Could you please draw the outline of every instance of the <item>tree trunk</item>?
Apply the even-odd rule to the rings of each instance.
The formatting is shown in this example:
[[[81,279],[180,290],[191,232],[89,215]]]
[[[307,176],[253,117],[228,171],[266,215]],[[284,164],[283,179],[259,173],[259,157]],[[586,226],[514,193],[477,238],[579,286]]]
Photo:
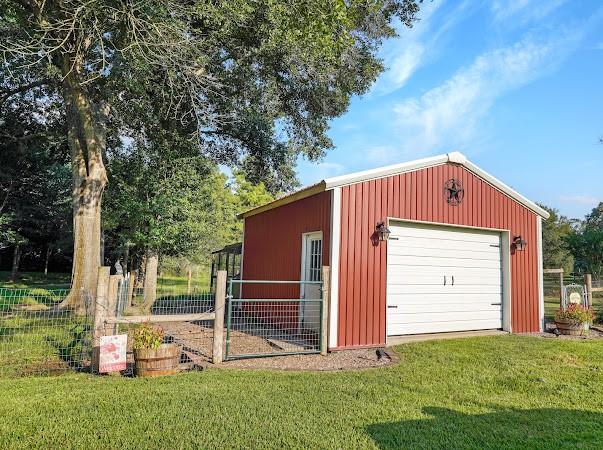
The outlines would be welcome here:
[[[71,308],[79,312],[85,311],[85,297],[96,298],[97,275],[101,251],[101,201],[107,178],[102,156],[105,149],[104,124],[79,80],[77,66],[68,55],[62,55],[61,60],[64,77],[62,88],[66,109],[66,119],[68,130],[68,142],[71,152],[73,187],[72,195],[73,203],[73,223],[74,243],[71,292],[60,306]]]
[[[48,245],[47,247],[45,259],[44,272],[45,277],[47,277],[48,273],[48,269],[49,261],[51,255],[52,249],[51,245]]]
[[[129,260],[129,256],[130,250],[128,245],[127,244],[124,250],[123,261],[123,268],[124,274],[127,274],[129,271],[130,267]]]
[[[143,294],[144,298],[143,302],[143,306],[146,311],[150,311],[156,299],[157,280],[158,258],[158,254],[155,252],[150,252],[146,258],[146,263]]]
[[[21,255],[21,248],[20,244],[16,244],[14,248],[12,266],[10,281],[14,283],[16,280],[18,274]]]

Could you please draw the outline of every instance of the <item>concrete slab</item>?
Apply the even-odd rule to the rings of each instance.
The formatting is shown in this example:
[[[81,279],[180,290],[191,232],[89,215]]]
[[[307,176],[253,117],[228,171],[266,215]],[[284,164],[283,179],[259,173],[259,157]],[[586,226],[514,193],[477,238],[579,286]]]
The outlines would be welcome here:
[[[387,346],[389,347],[402,344],[432,340],[453,339],[471,337],[491,336],[508,334],[508,332],[500,330],[480,330],[478,331],[452,332],[427,334],[395,336],[389,336],[387,339]]]

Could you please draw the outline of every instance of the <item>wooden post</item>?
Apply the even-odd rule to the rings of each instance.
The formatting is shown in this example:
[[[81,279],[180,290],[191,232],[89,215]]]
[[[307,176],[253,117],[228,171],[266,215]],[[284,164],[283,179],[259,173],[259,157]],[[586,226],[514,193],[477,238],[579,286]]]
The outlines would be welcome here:
[[[190,296],[192,289],[192,270],[189,266],[187,276],[188,274],[187,292]]]
[[[108,309],[109,289],[110,267],[98,267],[97,291],[94,306],[94,317],[93,340],[93,348],[92,369],[93,373],[98,373],[99,367],[100,345],[100,338],[104,335],[105,329],[105,325]]]
[[[127,305],[125,306],[132,306],[133,302],[133,294],[135,285],[137,278],[137,271],[133,271],[129,272],[128,284],[128,288]]]
[[[108,298],[107,305],[107,311],[105,319],[105,334],[108,335],[112,334],[116,334],[117,330],[117,326],[114,324],[107,324],[107,319],[117,317],[117,305],[118,297],[119,283],[122,278],[122,275],[110,275],[109,280]]]
[[[563,300],[564,283],[563,279],[564,275],[564,269],[562,268],[560,268],[560,273],[559,271],[560,277],[560,305],[562,304]]]
[[[330,312],[330,288],[331,272],[329,266],[323,266],[322,271],[323,286],[322,289],[322,299],[321,334],[322,332],[321,341],[321,355],[326,356],[328,348],[329,310]]]
[[[220,269],[217,273],[215,297],[215,304],[214,308],[215,312],[214,326],[213,345],[213,354],[212,361],[215,365],[223,362],[224,316],[226,304],[226,294],[227,272]]]
[[[592,306],[592,275],[590,274],[585,274],[584,277],[584,283],[586,287],[587,301],[587,305],[588,307]]]

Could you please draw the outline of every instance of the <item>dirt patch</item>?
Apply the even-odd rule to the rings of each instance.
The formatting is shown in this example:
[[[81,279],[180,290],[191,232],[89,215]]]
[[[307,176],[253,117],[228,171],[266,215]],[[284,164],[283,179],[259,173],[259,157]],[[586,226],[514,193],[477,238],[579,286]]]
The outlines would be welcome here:
[[[603,339],[603,326],[598,324],[591,326],[590,331],[586,334],[581,336],[559,335],[555,333],[556,327],[554,322],[550,322],[545,325],[545,331],[540,333],[525,333],[525,335],[547,338],[566,340],[586,340]]]
[[[311,355],[295,355],[236,360],[224,362],[219,366],[212,366],[226,369],[230,368],[237,369],[259,369],[282,370],[305,371],[331,371],[354,370],[383,367],[397,363],[398,359],[397,355],[390,349],[385,350],[381,349],[378,350],[374,349],[365,349],[349,350],[333,352],[323,356],[317,354]]]
[[[211,367],[223,369],[257,369],[311,371],[329,371],[352,370],[382,367],[396,363],[398,359],[397,355],[390,349],[363,349],[340,351],[329,353],[326,357],[317,354],[301,355],[290,355],[243,359],[228,360],[217,366],[211,363],[213,340],[213,331],[210,327],[194,323],[184,322],[162,324],[169,341],[183,346],[183,352],[182,363],[189,363],[198,367]],[[231,345],[236,342],[236,354],[255,353],[267,353],[277,351],[275,347],[278,343],[270,342],[262,337],[252,335],[234,330],[231,334]]]

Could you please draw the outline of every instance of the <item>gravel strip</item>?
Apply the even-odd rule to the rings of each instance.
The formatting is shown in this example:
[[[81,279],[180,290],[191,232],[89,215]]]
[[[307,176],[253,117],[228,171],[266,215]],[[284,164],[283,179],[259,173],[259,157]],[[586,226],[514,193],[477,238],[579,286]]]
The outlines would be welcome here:
[[[525,335],[545,338],[549,338],[565,340],[584,340],[603,339],[603,326],[598,324],[591,326],[590,331],[586,334],[581,336],[561,335],[556,335],[554,331],[556,327],[554,322],[550,322],[545,325],[545,331],[538,333],[522,333]]]

